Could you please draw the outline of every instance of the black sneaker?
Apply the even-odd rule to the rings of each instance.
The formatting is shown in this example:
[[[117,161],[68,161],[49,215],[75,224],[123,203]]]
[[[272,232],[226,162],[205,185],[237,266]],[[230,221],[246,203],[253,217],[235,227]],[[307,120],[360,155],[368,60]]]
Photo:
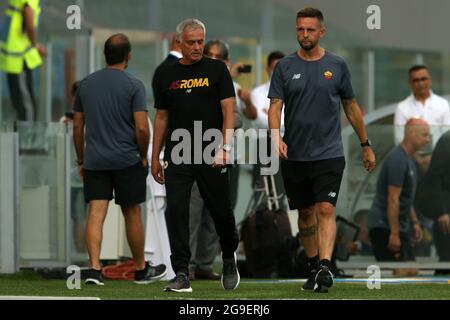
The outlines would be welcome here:
[[[166,267],[164,264],[160,264],[156,266],[151,266],[149,262],[145,262],[145,267],[143,270],[139,270],[135,271],[134,278],[134,283],[139,284],[147,284],[155,282],[159,280],[164,277],[167,273]]]
[[[314,291],[320,293],[328,293],[328,289],[333,285],[333,275],[327,266],[322,266],[316,275],[315,280],[316,283],[314,287]]]
[[[303,285],[301,289],[301,290],[305,291],[310,290],[314,290],[315,284],[316,284],[315,279],[317,272],[317,270],[311,270],[310,274],[307,280]]]
[[[240,276],[237,267],[236,259],[236,255],[234,252],[234,257],[229,259],[223,259],[223,270],[221,280],[222,285],[225,290],[232,290],[236,288],[239,284],[240,280]]]
[[[93,269],[89,269],[85,271],[85,284],[90,285],[104,285],[102,274],[102,271],[100,270]]]
[[[186,292],[192,292],[192,288],[190,287],[190,283],[189,279],[187,275],[183,273],[178,273],[175,278],[173,278],[165,288],[164,291],[169,292],[181,292],[179,293]]]

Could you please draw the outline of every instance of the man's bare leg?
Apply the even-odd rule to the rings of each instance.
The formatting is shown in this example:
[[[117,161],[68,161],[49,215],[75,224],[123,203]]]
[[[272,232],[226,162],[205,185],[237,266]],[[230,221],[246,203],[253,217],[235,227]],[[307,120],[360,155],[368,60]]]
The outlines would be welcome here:
[[[336,233],[335,207],[331,204],[327,202],[320,202],[315,205],[317,215],[318,223],[318,248],[320,260],[326,260],[330,261],[333,253]]]
[[[333,285],[333,276],[330,270],[331,264],[331,258],[333,253],[336,234],[335,207],[331,204],[326,202],[316,203],[315,209],[317,214],[318,224],[318,245],[320,261],[319,270],[315,278],[316,283],[314,289],[316,292],[327,293],[329,288]]]
[[[297,210],[299,213],[298,220],[298,224],[299,230],[303,243],[305,249],[306,257],[311,258],[318,256],[317,235],[317,220],[314,206],[313,206]]]
[[[91,268],[98,270],[102,269],[101,268],[100,261],[100,254],[102,238],[103,225],[107,212],[109,200],[91,200],[89,203],[89,212],[87,221],[86,226],[86,240],[87,246],[90,262]]]
[[[145,247],[145,235],[144,230],[141,219],[141,215],[140,204],[127,207],[121,207],[125,219],[127,240],[135,263],[136,270],[141,270],[145,268],[144,245]]]
[[[302,285],[302,290],[313,290],[315,286],[315,277],[319,267],[318,247],[317,242],[317,218],[315,212],[315,208],[316,207],[312,206],[307,208],[299,209],[299,214],[298,225],[300,233],[303,243],[307,259],[307,263],[309,275],[307,281]]]

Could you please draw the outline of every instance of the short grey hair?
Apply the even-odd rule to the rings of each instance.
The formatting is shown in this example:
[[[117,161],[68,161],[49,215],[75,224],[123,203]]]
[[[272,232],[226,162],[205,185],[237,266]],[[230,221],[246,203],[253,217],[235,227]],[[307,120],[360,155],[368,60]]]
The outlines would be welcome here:
[[[182,21],[177,25],[176,30],[176,35],[177,39],[181,42],[181,38],[182,34],[186,28],[194,29],[198,29],[199,28],[203,29],[205,37],[206,37],[206,28],[203,22],[197,19],[191,18]]]

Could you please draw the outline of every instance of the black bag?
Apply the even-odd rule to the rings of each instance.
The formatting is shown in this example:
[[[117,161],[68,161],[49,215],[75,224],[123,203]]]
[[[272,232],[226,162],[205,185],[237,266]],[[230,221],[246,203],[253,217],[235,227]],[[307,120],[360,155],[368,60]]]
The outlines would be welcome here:
[[[289,218],[286,212],[279,209],[279,205],[278,201],[280,197],[277,195],[273,176],[270,177],[271,188],[269,188],[268,176],[264,176],[264,189],[255,190],[255,192],[263,190],[267,199],[267,208],[255,211],[247,209],[247,214],[242,223],[241,232],[241,238],[243,242],[245,252],[248,277],[254,277],[258,278],[265,277],[288,277],[292,276],[295,262],[292,253],[292,245],[299,242],[293,240]],[[254,203],[253,209],[258,207],[262,198]]]

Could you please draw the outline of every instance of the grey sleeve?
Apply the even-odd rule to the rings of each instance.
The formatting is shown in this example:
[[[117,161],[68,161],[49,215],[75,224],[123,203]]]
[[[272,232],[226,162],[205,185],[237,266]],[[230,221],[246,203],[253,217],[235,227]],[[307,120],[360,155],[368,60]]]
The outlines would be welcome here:
[[[142,111],[148,111],[147,109],[146,96],[146,91],[144,86],[142,82],[139,80],[140,81],[136,81],[135,88],[132,98],[132,110],[133,112]]]
[[[352,86],[351,81],[351,75],[347,65],[344,61],[342,67],[342,74],[340,87],[339,92],[341,99],[349,100],[354,98],[355,96]]]
[[[393,157],[394,158],[390,158],[386,164],[387,165],[388,181],[388,185],[390,185],[402,188],[404,184],[405,176],[408,165],[407,160],[403,158]]]
[[[283,78],[281,64],[277,63],[271,78],[269,90],[268,94],[268,98],[274,98],[278,99],[285,100],[284,97]]]

